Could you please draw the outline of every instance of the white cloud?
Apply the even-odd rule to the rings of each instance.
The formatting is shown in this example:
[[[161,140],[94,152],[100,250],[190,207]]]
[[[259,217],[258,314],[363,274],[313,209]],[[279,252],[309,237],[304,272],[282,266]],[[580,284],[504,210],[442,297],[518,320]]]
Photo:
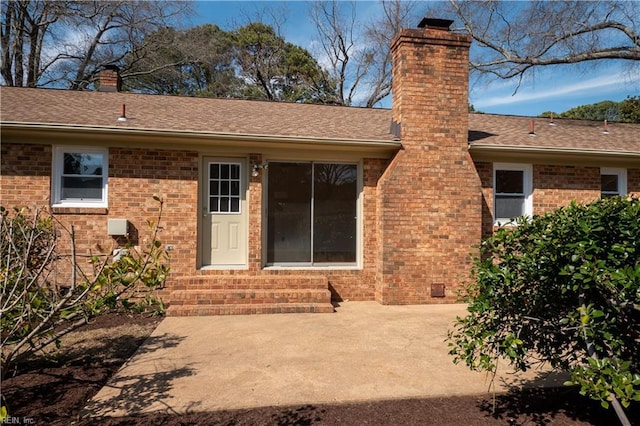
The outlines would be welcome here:
[[[508,86],[501,84],[498,90],[485,89],[483,94],[479,92],[472,95],[474,106],[483,108],[529,102],[549,100],[572,96],[595,95],[601,94],[605,95],[615,90],[621,90],[626,88],[631,90],[634,85],[640,84],[640,74],[621,74],[619,71],[617,74],[603,73],[596,77],[576,82],[545,84],[543,89],[529,88],[522,88],[514,95],[506,91],[508,89],[513,90],[513,84]],[[501,94],[494,94],[497,92]]]

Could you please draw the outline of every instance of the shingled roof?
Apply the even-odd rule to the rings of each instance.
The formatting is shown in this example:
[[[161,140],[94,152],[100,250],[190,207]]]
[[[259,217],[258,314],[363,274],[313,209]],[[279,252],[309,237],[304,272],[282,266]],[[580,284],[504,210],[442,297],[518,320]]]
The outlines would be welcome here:
[[[343,140],[378,141],[392,141],[394,137],[390,133],[391,118],[388,110],[273,102],[138,94],[118,92],[99,92],[3,87],[1,91],[2,99],[1,119],[3,123],[34,123],[97,128],[195,132],[215,134],[262,135]],[[118,121],[123,103],[126,107],[127,121]]]
[[[46,125],[97,129],[125,129],[147,131],[198,133],[206,135],[245,135],[342,141],[374,141],[399,144],[391,133],[391,110],[240,100],[151,95],[116,92],[117,93],[2,87],[1,92],[1,120],[3,125]],[[608,133],[603,133],[604,122],[556,119],[551,126],[549,119],[535,118],[535,136],[530,135],[531,118],[488,114],[469,114],[469,141],[472,152],[502,149],[525,150],[608,152],[635,157],[640,155],[640,124],[609,123]],[[127,121],[118,121],[123,103],[126,107]]]
[[[620,153],[640,154],[640,124],[608,123],[605,132],[605,123],[600,121],[536,118],[513,116],[505,116],[486,114],[471,114],[469,120],[469,140],[472,150],[487,149],[501,149],[510,148],[514,150],[538,149],[536,150],[600,152],[604,151]],[[531,122],[535,131],[531,134]]]

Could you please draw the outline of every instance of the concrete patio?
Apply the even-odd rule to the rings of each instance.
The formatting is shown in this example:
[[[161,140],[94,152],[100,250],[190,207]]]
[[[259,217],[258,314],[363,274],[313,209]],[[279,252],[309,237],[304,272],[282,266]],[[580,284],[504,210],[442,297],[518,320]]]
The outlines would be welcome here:
[[[374,302],[344,302],[331,314],[296,314],[165,318],[138,351],[86,407],[85,416],[117,416],[158,411],[178,413],[257,407],[261,406],[336,403],[404,398],[421,398],[458,395],[487,395],[490,381],[486,374],[473,372],[464,366],[452,364],[445,338],[456,316],[465,314],[465,305],[383,306]],[[562,379],[539,372],[517,375],[503,371],[495,381],[496,391],[504,391],[510,386],[558,384]]]

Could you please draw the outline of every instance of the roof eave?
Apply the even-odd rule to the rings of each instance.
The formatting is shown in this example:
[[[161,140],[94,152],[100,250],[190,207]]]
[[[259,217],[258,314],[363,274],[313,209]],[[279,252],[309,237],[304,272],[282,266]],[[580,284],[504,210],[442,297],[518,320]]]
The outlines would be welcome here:
[[[2,122],[2,131],[3,137],[14,134],[47,135],[91,135],[92,140],[106,138],[112,141],[114,136],[129,143],[166,145],[170,144],[175,146],[177,139],[186,146],[218,146],[249,147],[290,148],[295,147],[311,149],[315,148],[332,149],[344,149],[391,153],[399,150],[402,146],[400,142],[394,141],[358,139],[322,138],[314,137],[240,133],[191,131],[162,129],[139,129],[97,126],[90,126],[43,123]]]
[[[633,166],[637,167],[640,156],[640,151],[613,151],[609,150],[551,147],[522,146],[508,145],[497,145],[469,143],[469,151],[475,161],[526,162],[535,162],[547,164],[577,164],[599,166],[606,165]]]

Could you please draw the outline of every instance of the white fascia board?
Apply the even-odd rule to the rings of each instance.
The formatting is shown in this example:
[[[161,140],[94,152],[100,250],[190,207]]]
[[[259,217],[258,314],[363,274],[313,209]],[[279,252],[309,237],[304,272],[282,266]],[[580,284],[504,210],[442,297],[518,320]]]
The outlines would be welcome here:
[[[4,122],[1,127],[6,130],[47,131],[76,133],[88,133],[108,135],[117,135],[142,138],[151,137],[157,142],[156,138],[187,139],[197,143],[211,143],[211,141],[224,141],[245,142],[250,144],[261,143],[296,144],[301,145],[345,146],[389,150],[398,150],[403,146],[397,141],[354,139],[321,138],[315,137],[250,134],[218,132],[184,131],[157,129],[139,129],[95,126],[67,125],[63,124]]]

